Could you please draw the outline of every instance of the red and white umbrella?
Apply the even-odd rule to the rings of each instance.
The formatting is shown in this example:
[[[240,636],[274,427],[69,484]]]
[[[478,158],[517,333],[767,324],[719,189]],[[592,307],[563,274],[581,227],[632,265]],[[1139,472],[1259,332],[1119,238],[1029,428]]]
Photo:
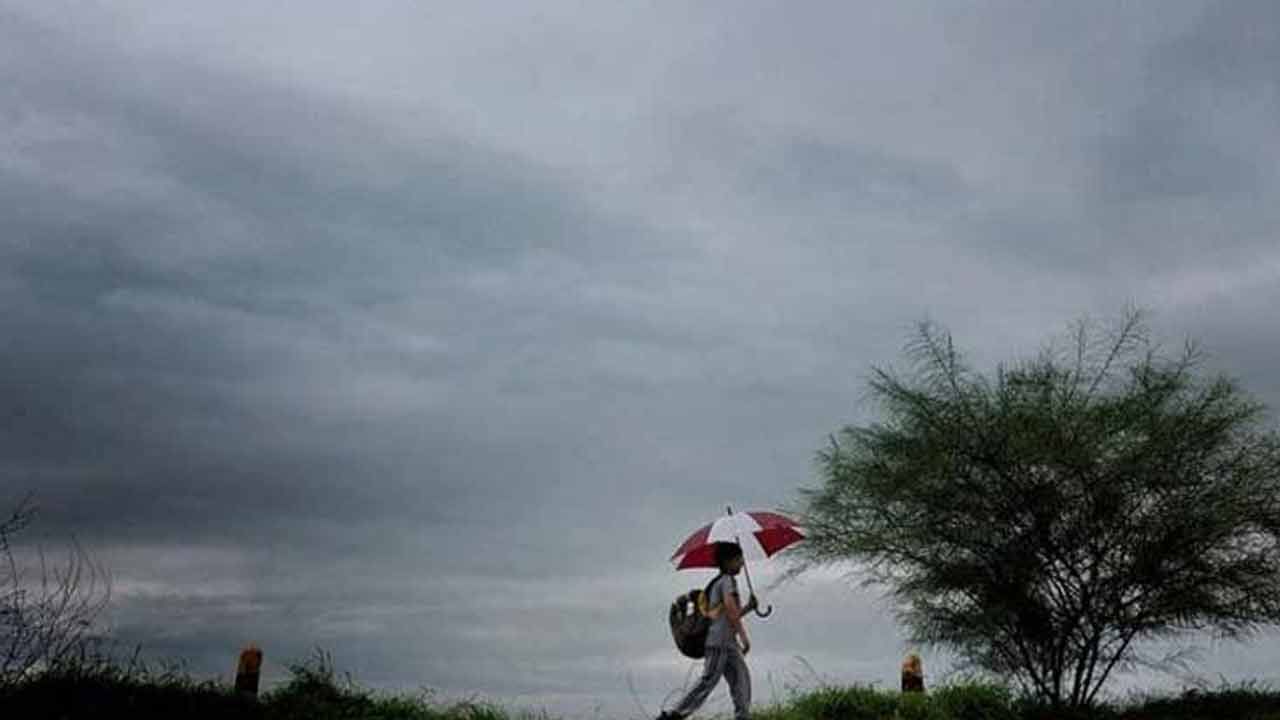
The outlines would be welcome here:
[[[763,511],[754,511],[735,513],[727,507],[727,514],[693,532],[679,547],[671,558],[677,570],[692,568],[716,568],[715,543],[720,542],[737,543],[743,547],[744,560],[748,555],[767,558],[805,537],[794,521],[778,513]],[[752,584],[744,563],[744,569],[749,589]],[[757,615],[767,616],[771,610],[771,605],[769,611],[762,613],[757,609]]]

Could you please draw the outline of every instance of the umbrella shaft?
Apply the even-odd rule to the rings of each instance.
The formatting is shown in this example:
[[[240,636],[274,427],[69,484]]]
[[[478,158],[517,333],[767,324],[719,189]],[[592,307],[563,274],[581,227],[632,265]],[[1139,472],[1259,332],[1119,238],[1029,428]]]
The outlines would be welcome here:
[[[745,556],[743,556],[742,561],[743,563],[742,568],[747,582],[750,595],[754,597],[754,592],[751,581],[749,571],[747,567]],[[726,506],[726,512],[729,517],[732,518],[733,512],[731,506]],[[737,533],[735,525],[735,541],[741,548],[741,541]]]

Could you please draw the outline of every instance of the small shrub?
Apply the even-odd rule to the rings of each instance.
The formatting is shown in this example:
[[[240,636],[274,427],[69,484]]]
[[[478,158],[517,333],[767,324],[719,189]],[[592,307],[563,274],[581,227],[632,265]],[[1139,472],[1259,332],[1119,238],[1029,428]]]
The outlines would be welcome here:
[[[1016,716],[1021,720],[1119,720],[1119,715],[1115,709],[1104,705],[1100,705],[1090,708],[1077,708],[1055,707],[1027,698],[1022,698],[1015,702]]]
[[[1252,681],[1235,685],[1226,683],[1216,689],[1210,690],[1191,689],[1172,697],[1149,697],[1125,709],[1120,715],[1121,720],[1261,720],[1280,717],[1280,692]]]
[[[80,656],[75,659],[63,661],[23,680],[0,694],[0,708],[4,708],[4,715],[33,720],[77,720],[81,718],[128,717],[137,720],[180,718],[184,720],[198,720],[231,718],[254,720],[261,718],[260,709],[250,701],[236,695],[231,689],[210,681],[196,681],[173,665],[157,671],[134,659],[127,664],[106,655]]]
[[[897,710],[891,717],[897,720],[950,720],[939,708],[930,696],[919,693],[903,693],[897,699]]]
[[[933,701],[943,716],[950,720],[1019,720],[1014,704],[1012,693],[1008,688],[994,685],[974,683],[970,684],[939,687],[932,692]]]
[[[792,703],[798,715],[806,720],[880,720],[892,718],[899,705],[897,694],[880,691],[868,686],[854,686],[848,687],[825,686],[795,697]]]

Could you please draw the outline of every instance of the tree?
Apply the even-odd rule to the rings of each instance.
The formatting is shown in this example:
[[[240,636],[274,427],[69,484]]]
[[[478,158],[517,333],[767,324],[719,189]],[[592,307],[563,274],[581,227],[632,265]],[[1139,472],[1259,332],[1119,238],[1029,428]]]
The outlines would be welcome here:
[[[817,456],[821,486],[802,489],[799,513],[808,532],[786,577],[794,577],[814,567],[851,562],[867,572],[865,584],[885,587],[914,642],[954,651],[965,666],[1009,677],[1031,694],[1055,706],[1090,706],[1112,672],[1145,663],[1134,643],[1204,630],[1237,640],[1280,620],[1280,441],[1263,423],[1265,409],[1225,376],[1201,377],[1202,352],[1189,341],[1178,358],[1166,359],[1149,339],[1141,310],[1128,310],[1114,329],[1095,340],[1095,325],[1075,322],[1066,354],[1049,344],[1035,358],[997,367],[993,380],[967,367],[948,333],[925,321],[905,350],[913,365],[906,375],[874,367],[868,390],[883,412],[877,423],[843,428]]]
[[[0,689],[21,681],[33,672],[83,660],[95,639],[93,624],[110,599],[110,584],[105,571],[91,560],[78,543],[74,543],[65,565],[50,567],[42,551],[37,551],[32,568],[21,565],[12,540],[28,527],[36,511],[29,497],[22,501],[8,518],[0,522]]]

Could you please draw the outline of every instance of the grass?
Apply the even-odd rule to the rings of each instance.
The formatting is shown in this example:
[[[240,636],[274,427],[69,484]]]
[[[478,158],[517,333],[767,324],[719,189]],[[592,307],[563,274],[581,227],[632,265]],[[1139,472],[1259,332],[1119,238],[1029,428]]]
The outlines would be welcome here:
[[[787,700],[753,711],[753,717],[762,720],[1022,720],[1012,695],[1007,689],[978,683],[937,688],[926,694],[907,694],[865,686],[825,686],[811,690],[794,692]]]
[[[196,681],[178,667],[150,668],[134,659],[124,663],[101,657],[84,657],[26,679],[12,687],[0,688],[0,717],[60,720],[106,717],[181,720],[554,720],[544,713],[513,711],[498,704],[480,701],[440,703],[429,690],[413,694],[384,693],[363,688],[348,675],[340,678],[329,655],[320,650],[312,660],[290,665],[291,678],[255,700],[239,697],[229,685],[213,681]],[[754,720],[1280,720],[1280,691],[1250,683],[1207,690],[1189,690],[1179,695],[1135,697],[1124,703],[1100,706],[1088,713],[1072,714],[1040,708],[998,685],[969,681],[959,684],[933,688],[926,694],[907,694],[861,685],[845,686],[825,685],[814,689],[791,690],[787,699],[752,709]]]

